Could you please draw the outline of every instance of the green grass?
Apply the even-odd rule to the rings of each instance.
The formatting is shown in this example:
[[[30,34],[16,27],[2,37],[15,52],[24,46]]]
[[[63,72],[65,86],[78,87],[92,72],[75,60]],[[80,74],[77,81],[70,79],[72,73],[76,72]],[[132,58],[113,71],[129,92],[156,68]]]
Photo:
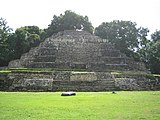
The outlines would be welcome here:
[[[16,71],[23,71],[21,72],[26,71],[30,72],[39,71],[44,71],[48,72],[53,71],[86,71],[86,69],[66,69],[52,68],[11,68],[7,70]]]
[[[0,73],[10,73],[12,71],[10,70],[0,70]]]
[[[153,77],[160,77],[160,74],[154,74],[148,73],[141,71],[112,71],[111,74],[116,75],[126,75],[139,76],[147,76],[150,77],[148,76]]]
[[[60,96],[61,92],[52,93],[54,92],[0,92],[0,120],[160,120],[160,91],[150,91],[148,92],[117,92],[117,94],[113,94],[110,92],[78,92],[76,96]]]

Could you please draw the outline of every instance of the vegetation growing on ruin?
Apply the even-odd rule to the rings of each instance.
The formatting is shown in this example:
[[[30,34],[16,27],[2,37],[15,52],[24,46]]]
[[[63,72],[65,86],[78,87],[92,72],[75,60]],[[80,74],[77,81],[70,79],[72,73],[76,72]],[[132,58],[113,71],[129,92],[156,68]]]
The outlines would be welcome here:
[[[9,68],[11,69],[1,70],[0,69],[0,73],[9,73],[13,72],[11,73],[17,72],[22,73],[26,72],[25,73],[35,72],[39,73],[43,72],[47,72],[60,71],[69,71],[82,72],[86,72],[86,69],[65,69],[51,68],[42,68],[44,69],[40,68]]]
[[[141,71],[114,71],[112,72],[111,73],[111,74],[116,75],[126,75],[139,76],[158,76],[159,78],[160,74],[154,74],[148,73]]]

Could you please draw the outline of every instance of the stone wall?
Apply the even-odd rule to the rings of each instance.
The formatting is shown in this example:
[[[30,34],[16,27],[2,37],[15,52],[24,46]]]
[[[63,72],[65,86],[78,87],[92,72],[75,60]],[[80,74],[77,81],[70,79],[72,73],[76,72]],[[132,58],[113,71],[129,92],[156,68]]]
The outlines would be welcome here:
[[[143,75],[127,75],[123,74],[121,75],[114,75],[115,77],[115,86],[118,91],[118,89],[121,90],[160,90],[160,76]]]
[[[85,72],[67,72],[59,71],[61,72],[55,71],[57,72],[47,73],[35,73],[37,72],[31,73],[11,73],[8,75],[9,79],[13,81],[12,85],[8,88],[12,91],[103,91],[114,90],[114,81],[111,74],[109,73],[103,73]]]
[[[160,76],[156,76],[156,77],[149,75],[137,75],[115,74],[111,74],[111,72],[82,72],[62,71],[53,71],[51,72],[14,72],[2,74],[0,74],[0,90],[3,91],[105,91],[126,90],[160,90]]]
[[[8,91],[10,86],[11,86],[13,82],[10,78],[9,80],[8,73],[0,73],[0,90],[3,91]]]

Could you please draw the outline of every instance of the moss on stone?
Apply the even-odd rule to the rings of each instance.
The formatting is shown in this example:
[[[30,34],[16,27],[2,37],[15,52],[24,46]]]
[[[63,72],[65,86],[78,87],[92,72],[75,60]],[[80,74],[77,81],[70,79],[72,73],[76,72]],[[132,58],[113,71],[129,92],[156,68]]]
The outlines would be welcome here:
[[[112,75],[123,75],[136,76],[147,76],[156,77],[160,77],[160,74],[153,74],[140,71],[114,71],[116,72],[111,72]]]

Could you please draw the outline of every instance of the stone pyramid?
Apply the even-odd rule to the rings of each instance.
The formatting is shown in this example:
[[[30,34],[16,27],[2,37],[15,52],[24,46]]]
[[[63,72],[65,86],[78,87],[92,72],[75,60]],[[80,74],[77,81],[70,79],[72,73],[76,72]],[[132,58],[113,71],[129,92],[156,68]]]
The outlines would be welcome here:
[[[123,70],[137,70],[144,71],[145,67],[143,63],[139,63],[134,61],[133,59],[126,57],[126,55],[121,53],[120,51],[114,48],[114,46],[107,42],[108,41],[97,36],[95,36],[85,31],[80,31],[66,30],[61,32],[60,32],[48,38],[37,47],[33,48],[27,53],[23,54],[19,60],[15,60],[10,62],[9,64],[9,68],[48,68],[69,69],[85,69],[88,71],[102,71]]]
[[[0,78],[3,79],[0,85],[0,91],[3,87],[3,89],[11,91],[104,91],[127,90],[160,90],[159,84],[160,78],[146,74],[144,74],[148,72],[145,68],[144,64],[136,62],[133,59],[129,58],[118,50],[106,40],[100,38],[89,33],[85,31],[80,31],[66,30],[53,35],[43,41],[40,45],[36,47],[31,49],[28,53],[23,54],[19,60],[15,60],[10,62],[8,67],[13,68],[42,68],[40,71],[36,69],[32,71],[32,69],[27,71],[11,69],[11,71]],[[53,69],[43,70],[43,68],[52,68]],[[115,70],[117,72],[111,72]]]

